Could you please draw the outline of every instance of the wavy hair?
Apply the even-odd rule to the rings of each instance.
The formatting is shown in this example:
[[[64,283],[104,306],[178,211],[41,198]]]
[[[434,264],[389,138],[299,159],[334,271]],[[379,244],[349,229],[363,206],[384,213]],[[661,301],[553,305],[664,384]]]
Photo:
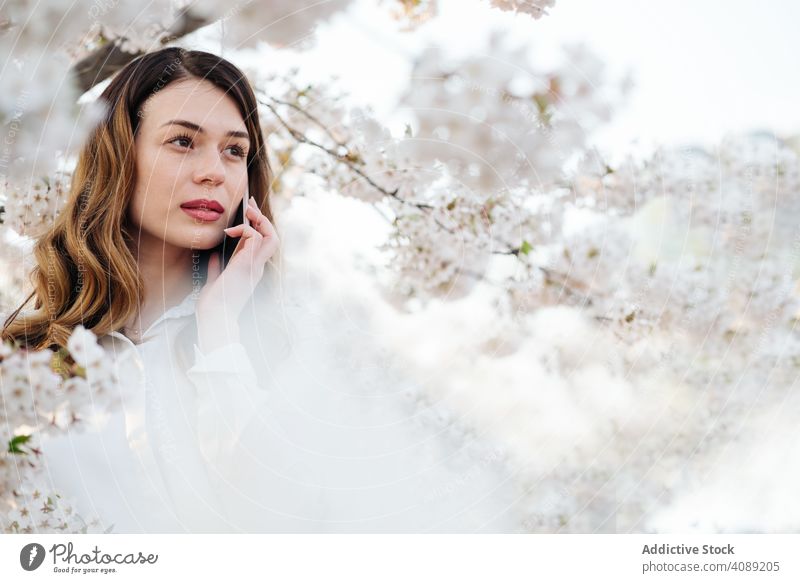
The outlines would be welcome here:
[[[119,329],[135,314],[143,296],[144,284],[133,252],[134,230],[126,215],[134,192],[136,172],[134,143],[147,99],[167,85],[188,78],[206,79],[225,92],[238,105],[252,142],[247,157],[248,181],[251,196],[268,219],[274,223],[270,203],[271,172],[259,120],[255,94],[244,74],[230,62],[210,53],[171,47],[143,55],[130,62],[115,75],[100,97],[108,107],[105,117],[91,133],[80,153],[65,206],[56,219],[51,230],[37,240],[34,247],[35,265],[31,273],[32,293],[5,321],[1,337],[32,349],[64,347],[74,328],[80,324],[100,336]],[[234,248],[238,239],[226,237],[218,247],[200,252],[201,280],[205,283],[209,254]],[[34,310],[29,313],[21,310],[34,298]],[[240,202],[237,212],[241,222],[243,209]]]

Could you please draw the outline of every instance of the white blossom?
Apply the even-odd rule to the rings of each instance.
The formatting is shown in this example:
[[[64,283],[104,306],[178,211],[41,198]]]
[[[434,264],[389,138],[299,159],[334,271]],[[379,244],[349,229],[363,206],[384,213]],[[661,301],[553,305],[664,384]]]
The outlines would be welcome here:
[[[403,105],[411,109],[417,120],[418,129],[400,147],[414,162],[425,165],[436,159],[464,185],[484,192],[524,186],[540,189],[560,179],[566,162],[584,150],[588,133],[608,118],[610,111],[608,97],[600,89],[603,85],[601,64],[584,49],[571,46],[566,52],[564,65],[559,70],[537,70],[530,62],[525,47],[507,48],[498,34],[491,37],[489,55],[453,61],[435,47],[427,49],[417,61]]]
[[[317,25],[348,6],[352,0],[327,0],[323,2],[312,0],[273,0],[269,2],[245,1],[229,6],[208,0],[197,0],[191,3],[192,9],[210,21],[220,20],[223,24],[225,35],[233,40],[237,48],[252,46],[258,40],[263,40],[279,46],[306,46]]]
[[[56,217],[65,205],[69,191],[70,175],[63,172],[58,172],[49,177],[31,179],[25,182],[6,183],[3,190],[5,196],[6,212],[3,222],[19,234],[34,238],[41,236],[51,227]]]
[[[491,0],[492,6],[504,11],[512,11],[518,13],[525,13],[536,19],[547,14],[547,9],[554,6],[556,0]]]
[[[97,342],[95,335],[81,325],[76,326],[67,343],[67,347],[71,355],[80,366],[87,368],[99,362],[104,357],[104,351]]]
[[[377,288],[360,305],[374,307],[384,353],[410,357],[409,372],[426,384],[419,402],[436,402],[504,446],[530,492],[525,531],[540,532],[651,528],[650,517],[737,436],[751,413],[764,420],[796,380],[800,358],[798,285],[800,165],[795,151],[775,136],[763,133],[727,139],[714,149],[662,149],[612,165],[592,147],[591,132],[608,120],[624,86],[606,81],[602,62],[581,47],[566,47],[560,66],[539,66],[527,47],[509,47],[495,34],[485,54],[454,58],[431,46],[421,51],[400,104],[409,121],[405,132],[394,132],[368,108],[354,108],[332,83],[299,84],[295,78],[253,72],[276,177],[274,201],[286,204],[312,184],[373,206],[390,224],[380,268],[373,266]],[[70,174],[57,166],[81,141],[102,110],[88,107],[80,120],[66,54],[96,42],[99,33],[129,51],[150,50],[173,24],[177,10],[188,6],[211,24],[221,21],[227,43],[241,48],[261,39],[276,45],[305,46],[314,28],[349,6],[350,1],[241,3],[229,8],[207,2],[157,2],[144,9],[136,4],[56,1],[46,5],[17,1],[3,5],[0,49],[10,56],[0,75],[0,126],[9,149],[0,160],[4,227],[33,238],[45,232],[62,208]],[[91,407],[115,406],[115,366],[90,330],[77,326],[65,351],[30,351],[0,345],[0,445],[16,443],[21,453],[0,452],[0,522],[6,532],[80,531],[88,526],[35,472],[37,437],[81,424]],[[495,8],[541,17],[555,2],[490,0]],[[4,243],[0,255],[4,271],[14,250]],[[435,2],[426,2],[419,12],[435,15]],[[2,285],[22,287],[22,279],[4,279]]]
[[[20,534],[71,534],[95,534],[110,532],[110,528],[103,525],[99,517],[87,515],[85,517],[78,513],[73,502],[63,499],[61,495],[46,486],[45,477],[35,473],[25,480],[8,502],[10,509],[6,512],[0,512],[0,532]]]

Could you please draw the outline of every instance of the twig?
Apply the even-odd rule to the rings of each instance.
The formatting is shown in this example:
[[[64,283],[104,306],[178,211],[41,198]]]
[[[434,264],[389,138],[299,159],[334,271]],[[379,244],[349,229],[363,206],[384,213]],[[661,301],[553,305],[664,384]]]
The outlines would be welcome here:
[[[347,166],[353,172],[362,178],[371,186],[386,196],[393,198],[402,204],[411,205],[422,210],[432,211],[436,208],[429,204],[406,200],[397,195],[397,189],[390,191],[376,183],[353,162],[353,157],[349,150],[346,154],[341,154],[324,145],[313,140],[291,126],[278,112],[274,106],[259,99],[261,104],[268,108],[276,118],[295,140],[319,149]],[[447,227],[434,217],[434,221],[443,229],[453,234],[453,230]],[[322,126],[330,136],[329,131],[316,119],[317,124]],[[346,144],[336,143],[340,146],[347,149]],[[269,98],[278,103],[284,103],[274,98]],[[294,108],[303,111],[296,104]]]
[[[105,79],[111,76],[121,69],[131,61],[145,53],[141,51],[134,53],[123,52],[119,47],[119,39],[97,49],[74,65],[71,70],[76,80],[79,90],[84,93]],[[204,19],[196,17],[187,7],[176,16],[175,26],[167,32],[167,35],[160,40],[161,45],[165,45],[212,23]]]
[[[324,124],[315,116],[296,104],[288,101],[281,100],[269,95],[269,99],[276,103],[290,107],[298,112],[323,130],[338,146],[347,148],[346,144],[336,139],[336,138],[328,127]]]
[[[349,169],[362,178],[371,186],[386,196],[393,198],[403,204],[407,204],[429,212],[436,209],[432,205],[405,200],[398,196],[397,190],[390,191],[377,184],[353,162],[353,157],[349,150],[344,154],[335,151],[330,148],[311,139],[288,123],[272,104],[259,100],[261,104],[268,108],[280,123],[296,141],[312,146],[324,152],[338,161],[346,165]],[[586,295],[580,292],[580,288],[571,283],[567,276],[541,266],[537,266],[545,275],[548,282],[560,284],[574,295],[580,297],[586,297]],[[319,126],[341,147],[347,148],[346,144],[339,143],[321,122],[298,106],[275,98],[269,97],[273,102],[291,107],[300,112]],[[514,247],[509,246],[508,249],[492,251],[492,254],[505,255],[512,255],[519,258],[522,253],[522,246]],[[459,269],[460,272],[483,281],[493,283],[480,274]],[[441,228],[454,235],[454,230],[442,224],[435,216],[434,222]]]

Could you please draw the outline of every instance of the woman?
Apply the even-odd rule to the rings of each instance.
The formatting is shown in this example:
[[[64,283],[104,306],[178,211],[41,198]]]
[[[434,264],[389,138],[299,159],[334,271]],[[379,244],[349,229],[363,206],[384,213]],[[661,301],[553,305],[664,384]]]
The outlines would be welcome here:
[[[175,360],[187,361],[194,342],[195,363],[189,377],[210,376],[207,370],[216,366],[215,376],[250,388],[254,376],[239,338],[238,320],[278,245],[269,204],[269,169],[252,89],[238,69],[213,55],[171,48],[136,59],[116,75],[100,97],[108,106],[108,114],[86,143],[74,173],[70,200],[51,231],[37,242],[35,253],[38,266],[34,271],[36,311],[26,315],[13,314],[2,334],[34,348],[65,346],[68,336],[79,323],[92,330],[121,363],[127,354],[153,372],[176,369]],[[198,382],[200,430],[215,431],[220,406],[202,407],[205,389],[212,390],[211,382]],[[142,412],[128,408],[128,439],[143,440]],[[221,272],[222,252],[235,246],[230,237],[241,237],[240,247]],[[242,224],[243,196],[247,189],[252,195],[246,213],[252,227]],[[189,433],[179,434],[168,442],[186,446]],[[175,355],[170,348],[178,329],[184,329]],[[148,414],[156,412],[157,402],[150,401]],[[216,417],[202,424],[204,411]],[[213,389],[220,389],[220,379],[215,379]],[[165,429],[173,422],[161,419]]]
[[[43,443],[46,467],[55,488],[76,499],[84,511],[98,514],[115,532],[366,531],[511,529],[513,523],[504,514],[515,495],[487,462],[454,470],[451,462],[460,456],[418,425],[401,425],[410,412],[387,396],[380,400],[347,393],[348,375],[333,373],[338,364],[322,347],[324,338],[306,350],[296,337],[288,357],[285,348],[286,331],[314,325],[307,314],[268,294],[282,279],[269,196],[270,173],[253,90],[243,74],[229,62],[208,53],[169,48],[137,58],[117,74],[100,97],[108,106],[107,115],[84,147],[74,173],[69,201],[50,232],[36,243],[34,312],[15,311],[7,321],[2,335],[35,348],[62,346],[79,323],[94,332],[114,359],[120,377],[132,383],[119,414],[89,418],[89,430]]]

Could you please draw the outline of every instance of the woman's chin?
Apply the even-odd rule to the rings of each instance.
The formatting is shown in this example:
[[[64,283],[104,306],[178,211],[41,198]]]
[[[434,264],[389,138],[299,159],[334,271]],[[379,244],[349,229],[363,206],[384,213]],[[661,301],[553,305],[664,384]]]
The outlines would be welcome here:
[[[209,250],[221,244],[224,238],[224,233],[220,232],[221,233],[209,233],[201,237],[197,236],[186,238],[183,242],[183,247],[195,250]]]
[[[187,248],[197,251],[207,251],[217,247],[220,243],[212,243],[205,245],[193,243]]]

